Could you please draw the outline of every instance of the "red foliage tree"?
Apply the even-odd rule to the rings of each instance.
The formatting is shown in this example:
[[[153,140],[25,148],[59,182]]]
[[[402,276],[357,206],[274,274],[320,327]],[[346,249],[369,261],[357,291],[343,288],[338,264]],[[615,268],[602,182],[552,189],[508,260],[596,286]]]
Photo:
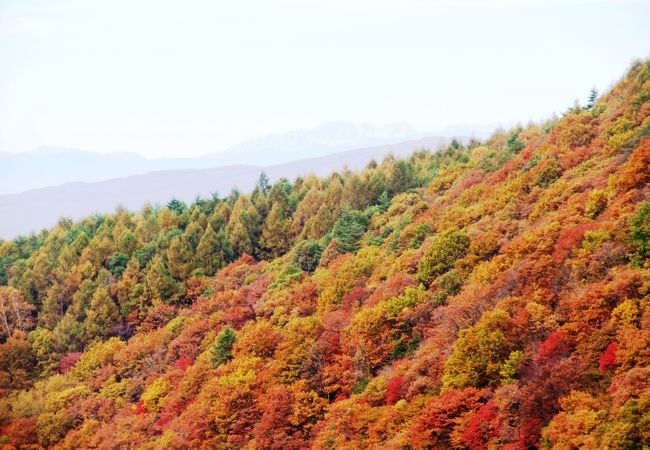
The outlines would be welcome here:
[[[184,371],[193,364],[193,360],[191,357],[187,356],[183,356],[176,361],[174,365],[175,370]]]
[[[612,369],[616,366],[616,352],[618,346],[616,342],[611,342],[605,350],[601,355],[599,361],[599,367],[602,372],[605,372]]]
[[[293,397],[286,387],[282,386],[278,386],[266,395],[260,405],[263,410],[262,417],[255,427],[253,433],[256,440],[256,444],[262,448],[274,449],[299,448],[300,445],[291,442],[290,435],[291,426],[289,420],[292,410]]]
[[[58,373],[63,374],[68,373],[76,364],[82,356],[82,352],[73,352],[66,355],[59,360],[58,367]]]
[[[298,288],[293,291],[292,298],[292,304],[295,305],[302,315],[309,315],[314,313],[316,309],[316,303],[318,296],[318,291],[316,283],[309,281],[301,284]]]
[[[411,430],[411,444],[417,448],[451,448],[450,434],[457,422],[457,418],[466,412],[478,409],[487,399],[489,391],[472,388],[461,390],[447,390],[438,397],[433,398],[424,409],[415,423]]]
[[[461,435],[461,440],[466,446],[472,450],[486,449],[490,440],[498,435],[498,424],[496,423],[498,418],[498,410],[491,399],[484,405],[471,417]]]
[[[349,311],[354,306],[362,305],[364,301],[368,298],[369,294],[368,290],[362,287],[355,287],[347,293],[342,296],[341,303],[342,309]]]
[[[542,428],[542,421],[538,418],[525,418],[520,425],[518,432],[518,438],[513,450],[525,450],[537,448]]]
[[[634,188],[639,188],[650,181],[650,170],[647,169],[650,167],[650,139],[646,138],[642,138],[639,145],[634,151],[628,160],[625,166],[624,171],[619,182],[620,189],[627,190]]]
[[[586,223],[582,224],[579,224],[562,231],[557,240],[552,255],[553,263],[560,264],[581,241],[585,233],[595,228],[594,223]]]
[[[132,409],[133,416],[134,415],[142,415],[146,413],[145,407],[144,406],[144,402],[141,400],[139,400]]]
[[[6,435],[9,439],[9,443],[14,445],[1,446],[4,448],[10,449],[17,448],[43,448],[36,444],[37,442],[37,417],[30,417],[26,418],[16,418],[4,428],[0,428],[0,435]]]
[[[386,389],[385,399],[387,404],[391,405],[395,403],[402,398],[403,393],[404,381],[404,377],[398,375],[392,378],[389,382]]]
[[[176,308],[170,305],[164,304],[160,304],[150,310],[145,318],[142,322],[138,331],[143,332],[149,331],[163,326],[172,318],[176,315]]]
[[[540,345],[534,357],[534,361],[539,364],[544,364],[559,357],[565,356],[570,352],[570,348],[563,333],[559,331],[555,331],[548,336]]]

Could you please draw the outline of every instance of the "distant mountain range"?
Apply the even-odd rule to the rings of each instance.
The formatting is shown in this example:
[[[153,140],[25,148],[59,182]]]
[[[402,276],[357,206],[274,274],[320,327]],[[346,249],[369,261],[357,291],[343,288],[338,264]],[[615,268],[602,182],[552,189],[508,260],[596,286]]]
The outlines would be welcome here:
[[[46,147],[23,153],[0,152],[0,165],[3,169],[3,175],[0,179],[0,194],[15,193],[77,181],[92,182],[141,174],[153,171],[189,169],[206,169],[231,165],[249,165],[268,166],[281,164],[300,159],[312,158],[354,149],[388,145],[429,136],[452,137],[461,136],[485,138],[499,125],[464,125],[449,127],[434,133],[420,133],[406,123],[399,123],[378,127],[365,124],[360,125],[339,121],[326,123],[310,129],[270,135],[234,145],[222,151],[196,157],[178,158],[146,158],[137,153],[127,152],[99,153],[74,149]]]
[[[450,139],[443,137],[426,137],[402,142],[337,152],[329,155],[275,164],[240,164],[244,161],[253,162],[274,160],[271,158],[264,159],[259,146],[248,142],[249,151],[235,152],[225,158],[232,164],[217,167],[222,160],[220,155],[208,156],[194,159],[196,164],[209,164],[208,168],[183,168],[184,160],[148,160],[131,153],[117,153],[106,155],[66,150],[30,152],[29,156],[36,161],[43,161],[42,157],[51,162],[51,172],[58,172],[62,161],[81,161],[88,167],[95,169],[92,176],[105,176],[113,171],[147,170],[143,161],[169,164],[176,170],[159,170],[101,181],[89,182],[78,181],[19,193],[0,195],[0,238],[8,239],[54,225],[60,217],[80,218],[91,214],[113,212],[118,205],[131,209],[140,209],[145,203],[164,204],[174,197],[189,202],[198,196],[207,197],[213,193],[226,194],[234,187],[244,191],[252,189],[261,172],[265,171],[272,181],[284,176],[290,179],[311,173],[322,176],[343,168],[360,169],[372,159],[380,160],[391,152],[396,156],[405,156],[418,149],[437,149]],[[309,153],[298,150],[311,139],[315,142],[324,142],[314,137],[316,133],[291,134],[268,138],[265,143],[276,141],[275,146],[267,145],[277,154],[284,138],[290,137],[296,141],[279,159]],[[331,136],[329,147],[330,151],[368,138],[367,130],[355,138],[353,128],[339,127],[343,132],[338,138],[322,128],[323,136]],[[21,168],[35,178],[49,173],[44,166]],[[407,128],[397,127],[393,136],[400,136],[410,133]],[[389,133],[386,137],[374,136],[379,140],[383,139],[392,140]],[[314,153],[322,152],[313,144]]]
[[[3,169],[3,176],[0,180],[0,194],[14,193],[76,181],[92,182],[162,170],[195,169],[206,169],[228,165],[251,164],[263,166],[275,165],[306,158],[311,158],[358,148],[387,145],[424,136],[405,123],[376,127],[369,125],[356,125],[345,122],[330,122],[311,129],[271,135],[234,145],[221,152],[188,158],[164,158],[148,159],[136,153],[118,152],[105,154],[64,148],[41,148],[30,152],[18,153],[0,152],[0,165]]]

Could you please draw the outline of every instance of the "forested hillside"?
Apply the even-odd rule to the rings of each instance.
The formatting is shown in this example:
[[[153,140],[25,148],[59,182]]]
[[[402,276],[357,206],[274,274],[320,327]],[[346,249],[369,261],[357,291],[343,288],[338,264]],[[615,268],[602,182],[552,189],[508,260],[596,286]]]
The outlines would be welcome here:
[[[173,200],[165,207],[90,217],[75,223],[64,220],[47,232],[0,243],[0,440],[1,448],[243,448],[252,449],[583,448],[638,449],[650,446],[650,62],[637,62],[611,91],[550,121],[496,134],[485,142],[453,143],[439,152],[420,151],[405,160],[389,158],[358,173],[346,172],[270,184],[263,175],[250,196],[235,192],[224,198],[200,199],[189,205]]]

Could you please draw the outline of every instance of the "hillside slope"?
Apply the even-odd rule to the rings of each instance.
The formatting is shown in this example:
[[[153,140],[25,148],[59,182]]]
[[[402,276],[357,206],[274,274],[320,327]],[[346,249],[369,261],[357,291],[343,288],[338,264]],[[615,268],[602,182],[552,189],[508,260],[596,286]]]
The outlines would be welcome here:
[[[46,233],[0,244],[0,309],[5,342],[0,345],[0,439],[6,448],[273,448],[277,449],[554,448],[645,448],[650,439],[650,62],[635,63],[626,76],[592,106],[572,109],[559,120],[495,135],[484,143],[452,144],[439,153],[417,152],[406,160],[388,159],[359,171],[268,184],[263,178],[252,194],[198,201],[189,206],[176,201],[161,209],[93,217],[75,223],[64,221]]]

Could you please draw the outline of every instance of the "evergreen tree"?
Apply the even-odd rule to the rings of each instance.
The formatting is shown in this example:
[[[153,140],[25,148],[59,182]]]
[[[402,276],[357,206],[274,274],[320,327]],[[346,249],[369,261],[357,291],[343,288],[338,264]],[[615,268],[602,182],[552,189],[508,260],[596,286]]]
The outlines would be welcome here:
[[[236,339],[236,333],[234,329],[227,325],[220,333],[211,349],[211,362],[213,369],[228,361],[232,358],[232,349]]]
[[[47,295],[43,301],[38,316],[39,323],[50,329],[52,329],[62,317],[68,307],[69,299],[60,284],[53,284],[47,291]]]
[[[645,202],[640,205],[639,212],[630,222],[630,234],[632,246],[634,250],[632,257],[633,264],[639,266],[647,266],[650,255],[650,203]]]
[[[514,132],[516,133],[512,133],[506,143],[506,149],[509,151],[513,153],[517,153],[520,151],[524,148],[524,144],[519,140],[519,132]]]
[[[353,252],[359,249],[361,239],[365,233],[368,225],[368,219],[363,213],[353,210],[345,210],[335,224],[333,230],[333,237],[338,241],[342,252]]]
[[[66,313],[63,317],[57,324],[52,333],[53,342],[55,347],[58,352],[65,353],[77,351],[83,348],[84,340],[84,329],[82,324],[70,313]]]
[[[72,314],[76,319],[82,320],[89,308],[92,298],[98,284],[91,279],[85,279],[79,287],[72,297],[72,302],[66,313]]]
[[[415,171],[412,165],[408,161],[398,160],[393,163],[391,170],[389,181],[389,189],[391,194],[394,195],[405,191],[412,188],[416,187],[418,183]]]
[[[202,227],[207,227],[207,218],[203,213],[197,220],[196,222],[192,221],[186,228],[184,234],[184,238],[190,246],[192,251],[196,251],[200,240],[204,232],[204,228]],[[203,222],[202,226],[199,222]]]
[[[208,224],[211,226],[214,231],[219,231],[223,229],[227,224],[227,220],[225,216],[219,210],[227,209],[227,204],[222,203],[223,207],[220,207],[211,214],[208,220]]]
[[[391,202],[391,198],[386,190],[384,190],[380,195],[377,201],[377,205],[379,206],[381,212],[383,212],[387,211],[389,207]]]
[[[114,252],[109,258],[107,262],[107,266],[109,270],[115,277],[119,278],[122,274],[126,267],[129,261],[129,257],[125,254],[120,252]]]
[[[316,215],[308,220],[305,224],[303,232],[303,237],[311,239],[319,239],[330,230],[335,222],[335,218],[330,208],[326,205],[321,205]]]
[[[178,216],[180,216],[187,208],[186,204],[182,201],[177,199],[173,199],[167,204],[167,208],[172,211]]]
[[[289,201],[289,197],[292,192],[292,187],[290,183],[284,178],[282,178],[273,186],[268,195],[269,201],[273,204],[279,204],[285,214],[285,215],[290,212]]]
[[[55,273],[57,277],[61,278],[65,277],[73,266],[78,260],[78,254],[71,245],[65,245],[61,250],[57,259]]]
[[[596,88],[594,87],[593,86],[588,97],[588,100],[585,109],[590,110],[594,107],[595,104],[598,97],[598,92]]]
[[[263,219],[269,206],[265,196],[258,194],[249,199],[247,196],[240,196],[234,204],[227,229],[228,231],[228,236],[234,251],[238,255],[246,253],[257,257],[258,242],[262,231]]]
[[[120,309],[124,317],[127,317],[130,312],[135,308],[138,299],[133,297],[132,293],[134,288],[139,282],[142,276],[139,262],[134,256],[129,262],[115,288],[116,295],[119,301]]]
[[[129,254],[129,255],[133,253],[137,246],[137,239],[134,233],[129,230],[125,230],[119,237],[117,241],[117,246],[119,251],[125,253]]]
[[[383,193],[386,192],[386,196],[390,199],[390,197],[388,194],[388,186],[385,175],[381,172],[375,169],[371,174],[369,178],[367,183],[367,187],[369,194],[369,198],[378,203],[378,200]]]
[[[266,196],[269,192],[271,188],[270,183],[268,177],[265,173],[266,172],[262,171],[259,177],[257,184],[257,186],[261,192]]]
[[[80,255],[83,249],[89,244],[90,240],[87,234],[83,231],[82,230],[72,243],[72,246],[77,254],[78,255]]]

